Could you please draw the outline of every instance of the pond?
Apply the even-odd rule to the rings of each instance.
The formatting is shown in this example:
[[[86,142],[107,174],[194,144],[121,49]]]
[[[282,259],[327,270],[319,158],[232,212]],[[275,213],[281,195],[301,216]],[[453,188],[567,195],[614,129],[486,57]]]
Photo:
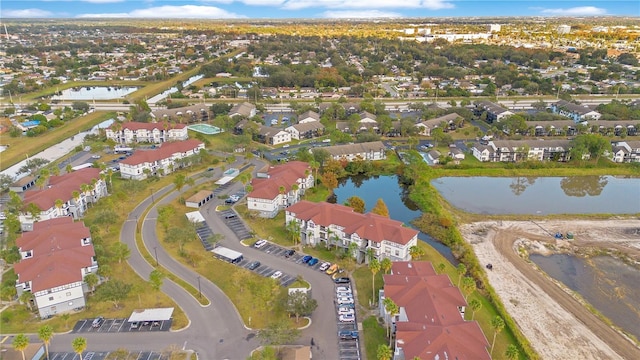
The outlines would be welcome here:
[[[458,208],[471,213],[494,214],[631,214],[640,213],[640,179],[609,176],[575,176],[571,177],[444,177],[433,180],[432,184],[449,203]]]
[[[354,176],[345,179],[341,179],[338,186],[334,191],[334,197],[329,201],[342,204],[351,196],[357,196],[363,199],[365,203],[366,212],[369,212],[375,205],[378,199],[382,198],[388,209],[391,218],[402,222],[414,228],[411,224],[412,220],[419,217],[422,213],[416,204],[408,198],[408,189],[399,183],[397,176],[376,176],[372,177]],[[453,264],[457,266],[458,262],[454,257],[449,247],[437,241],[427,234],[419,232],[418,238],[432,246]]]
[[[52,96],[52,100],[109,100],[122,98],[138,89],[138,87],[124,87],[87,86],[83,87],[79,87],[67,89],[62,91],[57,94]]]
[[[147,100],[148,104],[154,104],[167,98],[171,94],[176,93],[180,90],[175,86],[170,88],[159,94],[158,94]],[[189,78],[189,79],[182,83],[182,88],[184,89],[188,87],[195,82],[203,78],[205,76],[201,74],[200,75],[196,75]]]
[[[587,259],[565,254],[557,254],[546,256],[532,253],[529,258],[546,273],[580,295],[612,322],[640,340],[640,314],[637,309],[640,303],[640,271],[611,256],[599,256]]]

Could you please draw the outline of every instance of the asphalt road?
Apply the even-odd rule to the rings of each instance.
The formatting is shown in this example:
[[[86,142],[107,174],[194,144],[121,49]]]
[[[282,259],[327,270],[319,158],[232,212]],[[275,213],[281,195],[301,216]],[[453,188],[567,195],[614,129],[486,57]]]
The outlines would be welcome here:
[[[84,334],[92,351],[106,351],[124,348],[134,351],[161,350],[173,345],[183,349],[195,351],[202,359],[246,359],[252,350],[260,345],[254,330],[245,327],[235,307],[219,288],[205,278],[200,278],[200,287],[204,296],[211,300],[211,305],[202,307],[194,297],[172,281],[165,279],[162,288],[185,312],[191,323],[184,329],[175,332]],[[224,246],[241,251],[251,258],[290,274],[300,274],[311,284],[313,297],[320,303],[312,318],[312,325],[304,330],[297,344],[309,345],[314,338],[313,359],[338,359],[337,327],[333,302],[333,284],[326,274],[242,245],[234,234],[215,213],[214,209],[222,200],[216,199],[200,210],[214,232],[224,234]],[[172,184],[154,193],[154,200],[166,195],[159,202],[155,203],[143,221],[141,230],[144,243],[151,254],[157,253],[157,259],[160,264],[197,288],[199,275],[176,261],[159,245],[155,232],[157,211],[156,206],[169,203],[179,196]],[[129,215],[121,230],[121,240],[132,249],[128,263],[142,278],[147,279],[153,268],[140,254],[134,241],[135,235],[136,219],[141,217],[145,209],[151,205],[151,195],[137,206]],[[52,352],[72,351],[71,342],[78,334],[56,334],[50,346]],[[252,159],[254,173],[261,171],[266,164],[258,159]],[[242,184],[237,182],[227,189],[228,194],[242,189]],[[221,177],[221,169],[215,169],[213,179]],[[231,166],[241,167],[244,160],[240,159]],[[195,183],[208,182],[210,178],[199,178]]]

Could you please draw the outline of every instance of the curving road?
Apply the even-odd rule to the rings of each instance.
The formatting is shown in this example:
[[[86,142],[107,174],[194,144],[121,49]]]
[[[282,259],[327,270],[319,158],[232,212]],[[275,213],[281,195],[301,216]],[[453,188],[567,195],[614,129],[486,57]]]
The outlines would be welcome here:
[[[211,306],[202,306],[190,293],[166,278],[161,289],[183,309],[190,320],[189,327],[175,332],[159,333],[114,333],[106,334],[82,333],[87,339],[90,351],[106,351],[124,348],[131,350],[161,350],[171,346],[194,351],[203,359],[246,359],[252,350],[260,345],[254,331],[245,327],[235,307],[222,291],[202,276],[200,285],[203,295],[211,300]],[[312,286],[313,295],[319,305],[312,318],[314,324],[305,330],[297,343],[307,345],[314,339],[313,359],[337,359],[337,328],[333,303],[333,283],[322,273],[302,266],[281,258],[274,257],[252,248],[243,246],[235,235],[214,212],[215,206],[221,201],[216,199],[202,208],[201,212],[214,232],[224,234],[224,246],[241,251],[249,258],[259,259],[263,263],[294,275],[301,274]],[[129,215],[121,229],[120,238],[132,251],[128,262],[134,271],[145,280],[154,268],[143,258],[135,242],[136,222],[148,207],[152,207],[142,222],[141,234],[144,244],[157,259],[160,265],[197,288],[199,274],[184,266],[172,258],[159,243],[155,233],[157,212],[156,207],[173,201],[181,193],[174,190],[174,185],[169,185],[154,193],[154,199],[162,199],[152,204],[151,198],[144,199]],[[70,343],[78,334],[58,334],[53,338],[50,348],[51,352],[72,351]],[[267,164],[257,159],[252,159],[254,175]],[[227,191],[231,193],[241,189],[242,184],[234,183]],[[243,158],[238,158],[232,167],[242,167]],[[213,173],[214,180],[221,176],[222,170],[218,168]],[[196,184],[212,180],[200,176]]]

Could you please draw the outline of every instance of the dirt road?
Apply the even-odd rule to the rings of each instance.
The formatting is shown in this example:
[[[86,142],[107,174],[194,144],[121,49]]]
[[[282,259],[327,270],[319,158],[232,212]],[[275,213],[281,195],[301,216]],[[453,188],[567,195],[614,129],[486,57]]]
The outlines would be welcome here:
[[[529,263],[517,253],[517,245],[525,244],[530,247],[539,247],[544,250],[543,242],[557,242],[548,234],[566,228],[567,222],[548,222],[542,226],[529,222],[485,222],[466,225],[461,228],[463,235],[468,242],[472,244],[480,262],[493,264],[493,270],[488,272],[489,281],[501,298],[505,306],[534,348],[545,359],[640,359],[640,349],[618,332],[610,327],[586,309],[584,305],[552,280]],[[640,221],[621,222],[585,222],[580,224],[572,223],[570,226],[581,229],[570,246],[602,244],[619,249],[625,249],[632,253],[639,253],[640,237],[630,229],[640,229]]]

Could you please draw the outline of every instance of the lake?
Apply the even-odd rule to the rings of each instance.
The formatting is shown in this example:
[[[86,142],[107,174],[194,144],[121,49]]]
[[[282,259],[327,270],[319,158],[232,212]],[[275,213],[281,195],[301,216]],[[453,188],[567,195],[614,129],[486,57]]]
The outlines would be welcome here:
[[[89,87],[82,87],[72,88],[61,91],[61,94],[52,96],[52,100],[109,100],[122,98],[131,93],[136,91],[139,87],[117,87],[91,86]]]
[[[397,176],[376,176],[372,177],[354,176],[345,179],[341,179],[336,189],[334,189],[334,198],[329,201],[343,204],[350,196],[357,196],[363,199],[365,203],[365,209],[367,213],[374,207],[378,199],[382,198],[388,208],[391,219],[400,221],[413,228],[410,222],[414,219],[419,217],[422,213],[416,204],[408,198],[408,190],[399,183]],[[427,234],[419,232],[418,238],[432,246],[453,264],[457,266],[458,262],[454,257],[449,247],[437,241]]]
[[[546,273],[580,295],[606,317],[621,328],[640,339],[640,314],[638,310],[638,304],[640,304],[640,271],[611,256],[599,256],[587,259],[565,254],[557,254],[546,256],[532,253],[529,258]]]
[[[471,213],[494,214],[590,214],[596,213],[607,214],[633,214],[640,213],[640,179],[609,176],[575,176],[573,177],[444,177],[433,180],[432,184],[447,201],[457,208]]]

